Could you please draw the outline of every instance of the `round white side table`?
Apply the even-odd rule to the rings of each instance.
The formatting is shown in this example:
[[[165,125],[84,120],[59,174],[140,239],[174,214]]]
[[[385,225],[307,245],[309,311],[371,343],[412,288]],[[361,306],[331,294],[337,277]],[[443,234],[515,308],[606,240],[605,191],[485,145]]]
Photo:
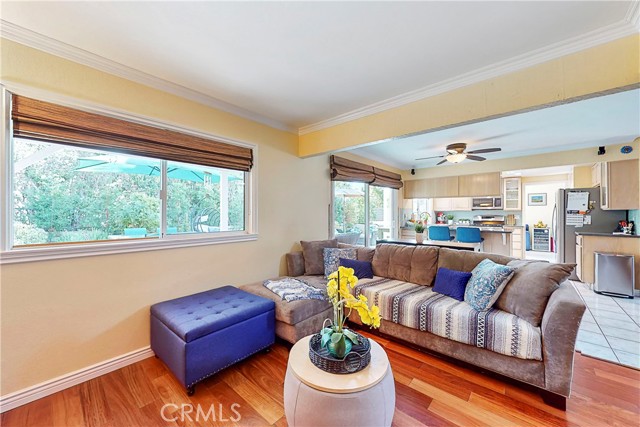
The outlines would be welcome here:
[[[371,362],[365,369],[352,374],[334,374],[323,371],[314,365],[309,358],[309,343],[311,335],[298,341],[292,348],[289,355],[284,387],[284,402],[286,418],[289,426],[296,427],[346,426],[353,427],[391,426],[395,405],[395,389],[393,376],[387,355],[379,344],[370,338],[371,350]]]

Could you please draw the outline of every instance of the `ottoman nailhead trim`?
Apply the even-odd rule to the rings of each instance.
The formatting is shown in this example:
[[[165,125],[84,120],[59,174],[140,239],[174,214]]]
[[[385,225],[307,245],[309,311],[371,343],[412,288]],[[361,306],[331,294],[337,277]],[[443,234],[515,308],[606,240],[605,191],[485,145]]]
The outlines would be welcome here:
[[[214,375],[224,369],[232,365],[253,355],[264,349],[269,347],[273,345],[275,341],[272,343],[262,347],[252,353],[246,355],[236,359],[223,367],[222,367],[215,371],[202,377],[188,385],[187,388],[194,386],[196,384],[201,381]]]

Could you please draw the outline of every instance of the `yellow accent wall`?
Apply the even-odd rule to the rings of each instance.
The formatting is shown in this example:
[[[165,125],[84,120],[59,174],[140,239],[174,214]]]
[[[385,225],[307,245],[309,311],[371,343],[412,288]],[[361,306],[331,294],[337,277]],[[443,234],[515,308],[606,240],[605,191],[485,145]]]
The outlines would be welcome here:
[[[640,35],[636,34],[518,71],[427,98],[402,106],[300,136],[299,155],[303,157],[354,147],[364,144],[408,134],[506,115],[515,112],[568,101],[577,98],[634,84],[640,83]]]
[[[592,165],[585,165],[583,166],[577,166],[573,168],[573,188],[583,188],[592,187]]]
[[[284,256],[299,240],[326,239],[330,193],[327,155],[301,160],[297,155],[297,136],[83,66],[6,40],[1,40],[1,79],[16,82],[221,136],[252,142],[258,145],[258,210],[259,236],[258,241],[187,248],[6,265],[0,266],[1,296],[0,332],[1,372],[0,394],[5,395],[149,345],[149,306],[156,302],[205,290],[227,284],[243,284],[284,274]]]

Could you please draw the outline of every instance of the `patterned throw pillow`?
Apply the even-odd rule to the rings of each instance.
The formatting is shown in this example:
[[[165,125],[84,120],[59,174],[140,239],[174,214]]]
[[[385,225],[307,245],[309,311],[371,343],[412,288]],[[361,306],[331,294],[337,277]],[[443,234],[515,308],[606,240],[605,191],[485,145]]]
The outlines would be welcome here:
[[[324,274],[326,278],[332,273],[338,269],[339,265],[339,259],[342,258],[346,259],[355,260],[357,256],[357,251],[355,248],[351,249],[329,248],[323,248],[324,262]]]
[[[507,266],[498,264],[488,259],[482,261],[473,269],[471,278],[468,282],[464,296],[464,301],[468,303],[474,309],[480,311],[485,311],[491,308],[502,292],[504,288],[516,271],[514,268]]]

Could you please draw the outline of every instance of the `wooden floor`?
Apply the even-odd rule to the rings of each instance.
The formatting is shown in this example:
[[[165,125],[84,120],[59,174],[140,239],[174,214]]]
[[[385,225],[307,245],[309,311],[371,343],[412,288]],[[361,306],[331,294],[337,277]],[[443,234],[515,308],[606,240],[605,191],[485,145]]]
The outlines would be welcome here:
[[[286,425],[283,407],[283,387],[288,351],[284,345],[276,344],[270,353],[256,355],[228,369],[197,386],[195,395],[189,398],[161,361],[155,358],[148,359],[2,414],[0,423],[3,427],[20,426],[161,426],[238,425],[245,426]],[[544,404],[537,394],[381,338],[374,337],[384,347],[390,359],[396,383],[396,408],[393,424],[397,426],[567,426],[639,426],[640,371],[623,367],[576,354],[573,392],[564,412]],[[188,413],[189,408],[196,408],[201,404],[200,422],[195,422],[197,412]],[[177,409],[185,403],[187,413]],[[166,422],[161,415],[163,405],[167,405],[164,411]]]

